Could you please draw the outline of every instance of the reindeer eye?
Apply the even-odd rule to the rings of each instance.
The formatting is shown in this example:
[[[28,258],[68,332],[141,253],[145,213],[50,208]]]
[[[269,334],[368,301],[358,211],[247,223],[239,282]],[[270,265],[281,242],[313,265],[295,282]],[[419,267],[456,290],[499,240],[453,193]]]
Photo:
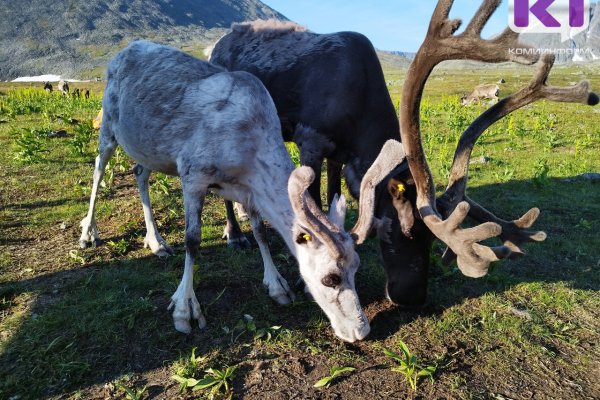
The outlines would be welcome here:
[[[340,275],[334,274],[330,274],[326,276],[321,280],[322,284],[327,287],[334,288],[339,285],[340,285],[341,281],[341,279]]]

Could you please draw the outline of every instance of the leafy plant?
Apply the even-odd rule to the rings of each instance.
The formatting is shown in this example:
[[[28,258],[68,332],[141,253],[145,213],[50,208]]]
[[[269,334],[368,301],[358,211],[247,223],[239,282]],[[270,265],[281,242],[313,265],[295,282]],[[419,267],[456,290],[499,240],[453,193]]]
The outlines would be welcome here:
[[[532,179],[534,184],[537,188],[541,188],[545,186],[550,182],[548,176],[550,169],[545,159],[541,159],[537,161],[537,162],[534,168],[534,175]]]
[[[189,364],[191,368],[195,369],[195,370],[199,368],[206,359],[206,357],[204,356],[197,356],[195,355],[196,347],[194,347],[191,352],[191,354],[189,358]]]
[[[433,383],[433,375],[438,367],[431,365],[424,366],[419,362],[416,356],[411,353],[408,347],[404,342],[400,340],[399,343],[402,354],[399,354],[386,349],[384,349],[384,354],[389,357],[395,360],[399,365],[391,368],[392,371],[402,373],[408,381],[412,389],[416,391],[418,380],[425,377],[430,379]]]
[[[116,151],[107,164],[104,177],[101,183],[102,187],[110,189],[114,183],[115,174],[115,170],[122,173],[126,171],[128,164],[127,159],[124,153],[120,147],[117,147]]]
[[[576,228],[579,228],[584,230],[589,231],[592,229],[593,223],[583,218],[581,218],[579,222],[576,226]]]
[[[172,378],[181,384],[181,390],[190,389],[196,391],[209,389],[208,398],[212,399],[220,393],[226,394],[230,391],[230,387],[234,372],[237,368],[237,366],[229,366],[222,370],[211,368],[204,370],[205,374],[202,379],[188,378],[177,375],[173,375]]]
[[[165,194],[165,195],[169,195],[172,190],[172,186],[168,176],[164,174],[160,173],[157,173],[156,175],[154,184],[150,187],[152,191],[161,192]]]
[[[129,247],[128,243],[125,239],[121,239],[117,242],[111,241],[106,242],[111,252],[112,253],[116,255],[124,255],[127,251]]]
[[[147,390],[147,386],[142,387],[144,388],[139,389],[134,387],[135,388],[130,388],[121,383],[117,383],[116,385],[119,390],[123,391],[127,400],[141,400],[144,396]]]
[[[67,142],[68,148],[70,149],[72,156],[84,156],[88,154],[88,146],[91,141],[94,131],[93,127],[89,123],[77,124],[75,128],[75,133],[73,138]]]
[[[191,352],[191,355],[188,357],[183,357],[179,359],[178,365],[175,370],[175,375],[182,379],[194,378],[207,359],[207,356],[196,356],[195,352],[198,348],[194,347]]]
[[[319,388],[323,388],[321,387],[329,388],[332,384],[335,379],[344,374],[352,372],[357,369],[353,367],[332,367],[329,372],[329,375],[322,378],[317,381],[312,387]]]
[[[75,261],[77,263],[83,265],[85,265],[86,261],[83,255],[77,250],[70,250],[69,253],[69,257]]]
[[[42,161],[42,154],[48,152],[45,145],[43,138],[46,133],[45,131],[39,131],[35,129],[23,129],[15,139],[16,153],[14,157],[16,160],[26,164],[30,164]]]
[[[510,169],[506,166],[502,172],[494,172],[495,179],[501,182],[509,182],[514,176],[515,171],[514,169]]]
[[[232,328],[225,326],[222,328],[225,334],[231,334],[231,344],[235,343],[240,337],[246,333],[252,334],[254,340],[258,340],[262,339],[269,342],[281,329],[281,326],[273,326],[261,328],[257,328],[254,318],[251,315],[245,314],[243,319],[240,319],[236,325]]]

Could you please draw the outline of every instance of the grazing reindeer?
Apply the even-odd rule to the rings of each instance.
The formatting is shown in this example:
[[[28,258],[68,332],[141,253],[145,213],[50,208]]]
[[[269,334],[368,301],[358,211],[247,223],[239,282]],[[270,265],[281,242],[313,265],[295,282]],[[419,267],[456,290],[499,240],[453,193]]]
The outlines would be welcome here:
[[[58,84],[58,91],[62,93],[64,95],[69,94],[69,87],[68,82],[64,81],[65,80],[60,80]]]
[[[435,26],[445,21],[433,21],[426,41],[410,70],[404,89],[402,112],[404,122],[401,131],[374,48],[362,35],[346,32],[322,35],[312,33],[294,24],[263,21],[233,25],[232,31],[217,42],[212,51],[210,60],[231,70],[244,70],[252,73],[262,80],[274,99],[284,131],[284,140],[294,140],[299,146],[301,162],[317,170],[326,157],[328,161],[328,200],[339,190],[339,165],[345,164],[344,173],[351,195],[358,197],[357,184],[387,139],[397,138],[400,130],[403,143],[410,139],[413,158],[392,172],[377,189],[375,216],[392,218],[390,242],[381,239],[380,244],[387,277],[386,293],[394,303],[408,306],[421,304],[425,301],[430,253],[433,239],[437,237],[459,253],[459,267],[468,276],[482,276],[488,268],[483,261],[521,254],[523,242],[544,240],[545,233],[528,231],[540,212],[535,208],[516,221],[503,221],[469,199],[470,209],[463,202],[448,221],[443,221],[436,208],[437,202],[445,217],[450,215],[460,200],[467,200],[464,193],[470,152],[477,139],[497,118],[499,108],[506,104],[514,105],[514,97],[501,102],[469,127],[458,147],[449,189],[436,203],[431,174],[427,166],[418,130],[419,108],[422,88],[431,70],[426,62],[446,55],[455,59],[471,58],[495,62],[508,60],[510,47],[527,47],[518,43],[515,35],[507,31],[498,39],[483,41],[472,27],[483,26],[500,2],[495,0],[484,2],[467,33],[453,37],[449,26]],[[536,96],[558,101],[593,103],[596,99],[585,83],[574,89],[556,89],[556,95]],[[472,229],[460,230],[459,225],[467,214],[481,222],[494,221],[494,225],[486,224]],[[475,242],[499,234],[506,244],[502,247],[491,249]],[[453,1],[443,0],[437,6],[450,8]],[[320,191],[316,180],[311,194],[318,196]],[[448,36],[436,41],[431,37],[440,34]],[[446,262],[452,258],[452,252],[447,252]],[[234,221],[233,213],[228,213],[228,219]],[[424,62],[427,70],[422,72]]]
[[[461,105],[469,105],[480,101],[486,99],[488,99],[494,102],[498,101],[498,96],[500,92],[500,87],[496,84],[482,84],[476,86],[472,92],[468,95],[463,96],[461,99]]]
[[[134,169],[141,196],[147,230],[145,242],[157,254],[170,252],[154,223],[148,191],[148,179],[152,170],[180,176],[184,199],[186,256],[183,276],[170,304],[176,329],[186,333],[191,331],[190,319],[197,319],[200,329],[207,325],[193,289],[193,266],[198,258],[201,229],[201,216],[205,195],[211,189],[226,198],[242,203],[250,212],[252,227],[264,261],[264,282],[272,298],[280,304],[289,303],[295,297],[273,263],[265,239],[265,229],[260,216],[264,216],[280,234],[299,264],[300,273],[312,295],[328,317],[336,334],[348,342],[364,339],[370,330],[369,323],[360,305],[353,280],[360,261],[354,249],[356,243],[362,243],[376,222],[373,218],[374,187],[403,159],[402,145],[396,141],[390,141],[363,180],[361,188],[363,197],[357,225],[348,233],[343,226],[346,207],[344,198],[335,199],[329,217],[322,213],[306,191],[316,176],[308,166],[295,170],[284,145],[275,107],[267,91],[258,79],[245,72],[229,72],[172,48],[138,40],[122,51],[109,64],[103,103],[104,116],[102,121],[89,212],[82,222],[80,245],[84,247],[99,240],[94,214],[98,187],[109,159],[119,144],[138,163]]]
[[[274,100],[282,126],[285,141],[294,141],[300,148],[300,164],[310,166],[319,175],[323,161],[327,158],[328,203],[341,191],[341,166],[351,195],[360,199],[360,182],[386,142],[399,137],[399,121],[387,87],[381,66],[374,48],[367,38],[356,32],[345,32],[329,34],[315,34],[294,23],[269,20],[232,25],[232,31],[216,42],[209,60],[232,71],[241,70],[252,73],[263,82]],[[390,194],[402,182],[406,188],[403,197],[416,195],[407,164],[403,162],[377,189],[375,217],[392,219],[390,240],[379,240],[388,281],[386,287],[387,295],[393,302],[407,306],[421,304],[425,301],[431,234],[420,219],[416,218],[418,211],[412,207],[402,206],[402,199],[397,199]],[[231,206],[227,204],[228,220],[224,235],[231,244],[245,243],[245,239],[235,219]],[[316,179],[310,189],[311,196],[320,204],[320,180]]]

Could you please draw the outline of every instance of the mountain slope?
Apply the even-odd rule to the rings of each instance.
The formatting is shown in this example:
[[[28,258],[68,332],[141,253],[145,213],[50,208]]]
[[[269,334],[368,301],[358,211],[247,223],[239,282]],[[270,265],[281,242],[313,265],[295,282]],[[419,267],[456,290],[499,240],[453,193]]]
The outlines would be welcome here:
[[[88,0],[84,2],[77,0],[30,0],[26,1],[0,0],[0,79],[11,79],[19,76],[52,73],[73,77],[89,77],[100,74],[110,57],[132,40],[143,38],[180,47],[200,53],[202,47],[217,39],[220,34],[234,22],[257,19],[275,18],[287,19],[258,0]]]

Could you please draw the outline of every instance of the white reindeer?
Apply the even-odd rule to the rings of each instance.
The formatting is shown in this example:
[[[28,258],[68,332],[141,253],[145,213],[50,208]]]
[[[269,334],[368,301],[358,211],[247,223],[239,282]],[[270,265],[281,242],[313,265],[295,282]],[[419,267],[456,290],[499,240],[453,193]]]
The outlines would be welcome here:
[[[271,297],[282,305],[294,300],[294,296],[285,280],[276,269],[266,244],[261,214],[278,231],[299,263],[300,273],[313,297],[329,318],[336,335],[349,342],[363,339],[370,331],[369,323],[362,309],[355,288],[354,277],[360,261],[353,247],[363,241],[378,221],[373,219],[374,188],[404,157],[400,142],[390,141],[363,181],[358,223],[350,233],[343,228],[346,205],[343,197],[333,202],[329,217],[324,215],[306,192],[314,177],[313,171],[306,166],[295,170],[285,148],[275,107],[267,91],[258,79],[246,72],[229,72],[172,48],[143,41],[133,43],[117,55],[108,65],[108,79],[103,101],[104,116],[101,128],[89,212],[82,222],[80,244],[84,247],[99,240],[94,214],[96,194],[106,165],[119,143],[138,164],[134,169],[141,196],[147,228],[145,242],[156,255],[171,251],[155,228],[148,191],[148,177],[152,170],[180,176],[184,198],[186,259],[183,276],[170,304],[176,329],[185,333],[191,332],[190,319],[196,319],[201,329],[207,324],[193,289],[193,267],[198,255],[201,231],[201,214],[205,196],[210,188],[227,199],[242,203],[250,213],[252,228],[264,261],[264,282]]]

